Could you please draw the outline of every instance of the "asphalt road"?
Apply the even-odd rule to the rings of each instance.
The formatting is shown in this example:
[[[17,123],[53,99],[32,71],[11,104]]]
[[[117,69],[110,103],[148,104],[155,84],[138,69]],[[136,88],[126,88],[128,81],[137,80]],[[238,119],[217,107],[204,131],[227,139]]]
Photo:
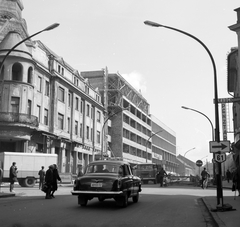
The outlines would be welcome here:
[[[107,200],[99,203],[97,199],[89,201],[87,207],[82,207],[77,204],[77,197],[70,195],[71,187],[60,187],[56,194],[56,198],[51,200],[44,200],[44,194],[37,188],[15,188],[17,193],[16,197],[0,198],[0,227],[7,227],[79,227],[83,226],[98,227],[126,227],[130,226],[147,227],[154,227],[158,226],[169,227],[214,227],[214,224],[200,198],[204,196],[216,194],[215,190],[211,189],[203,190],[199,188],[159,188],[155,185],[144,186],[138,203],[133,203],[130,198],[128,208],[121,208],[117,207],[114,200]],[[3,190],[8,190],[6,186]]]

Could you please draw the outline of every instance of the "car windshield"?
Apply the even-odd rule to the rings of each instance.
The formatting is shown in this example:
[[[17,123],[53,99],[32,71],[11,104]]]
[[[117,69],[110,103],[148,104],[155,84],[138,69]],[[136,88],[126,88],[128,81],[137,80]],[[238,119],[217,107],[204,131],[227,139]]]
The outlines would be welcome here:
[[[141,170],[153,170],[154,166],[153,168],[153,165],[138,165],[138,169]]]
[[[91,164],[87,167],[86,172],[87,173],[120,173],[122,171],[122,167],[120,165],[114,164],[108,164],[96,163],[98,164],[94,163],[96,164]]]

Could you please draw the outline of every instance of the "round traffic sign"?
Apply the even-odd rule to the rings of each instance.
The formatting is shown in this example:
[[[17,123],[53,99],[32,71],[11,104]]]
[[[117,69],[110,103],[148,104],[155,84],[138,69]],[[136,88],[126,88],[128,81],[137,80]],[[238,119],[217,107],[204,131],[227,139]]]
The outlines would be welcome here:
[[[197,166],[200,167],[204,164],[203,163],[202,160],[197,160],[196,163]]]

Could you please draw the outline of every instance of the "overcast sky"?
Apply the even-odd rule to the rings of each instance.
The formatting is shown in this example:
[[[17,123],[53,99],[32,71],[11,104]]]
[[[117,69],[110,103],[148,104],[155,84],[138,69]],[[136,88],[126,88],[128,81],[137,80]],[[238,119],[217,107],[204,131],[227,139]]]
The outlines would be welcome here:
[[[40,40],[78,71],[88,71],[97,70],[107,67],[110,73],[118,72],[128,80],[135,88],[140,91],[150,105],[150,112],[172,130],[176,132],[177,142],[177,154],[183,154],[190,149],[196,148],[186,154],[186,157],[193,161],[200,159],[204,161],[213,159],[209,151],[209,143],[212,139],[212,131],[211,126],[207,119],[200,114],[182,109],[181,106],[186,106],[197,110],[208,116],[215,126],[215,114],[213,101],[214,95],[214,77],[212,63],[205,49],[196,41],[185,35],[168,29],[147,26],[142,22],[149,20],[185,31],[199,38],[210,50],[216,63],[218,79],[218,94],[220,99],[230,97],[227,91],[227,55],[232,47],[237,47],[237,35],[227,27],[235,24],[238,16],[234,10],[240,6],[239,0],[203,0],[199,1],[189,0],[70,0],[66,1],[60,0],[22,0],[24,5],[22,16],[27,22],[29,35],[42,29],[55,22],[60,23],[59,28],[41,34],[34,38]],[[231,114],[232,110],[230,104],[230,123],[232,121]],[[229,134],[229,140],[233,141],[233,135]],[[219,107],[221,121],[221,106]]]

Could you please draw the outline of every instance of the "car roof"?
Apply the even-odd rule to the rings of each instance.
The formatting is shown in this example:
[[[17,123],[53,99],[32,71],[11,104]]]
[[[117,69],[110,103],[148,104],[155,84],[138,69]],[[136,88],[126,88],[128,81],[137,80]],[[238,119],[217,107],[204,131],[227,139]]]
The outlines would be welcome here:
[[[94,161],[88,164],[104,164],[102,165],[107,164],[117,164],[122,165],[127,164],[125,165],[130,165],[128,162],[120,160],[96,160],[98,161]]]

